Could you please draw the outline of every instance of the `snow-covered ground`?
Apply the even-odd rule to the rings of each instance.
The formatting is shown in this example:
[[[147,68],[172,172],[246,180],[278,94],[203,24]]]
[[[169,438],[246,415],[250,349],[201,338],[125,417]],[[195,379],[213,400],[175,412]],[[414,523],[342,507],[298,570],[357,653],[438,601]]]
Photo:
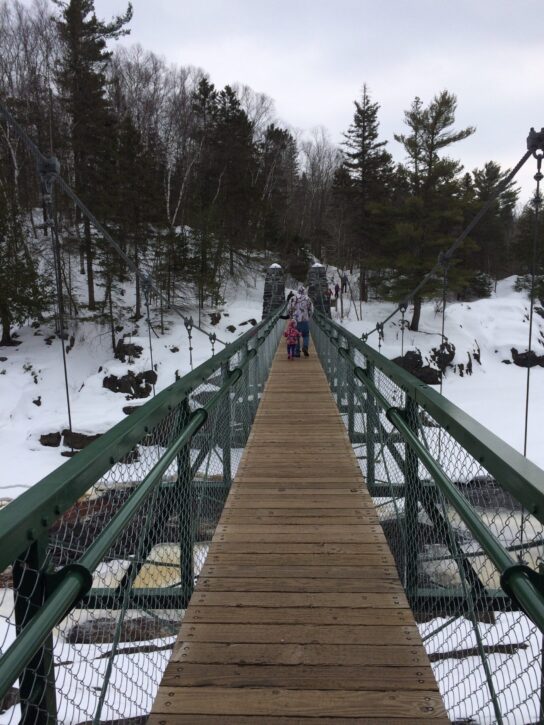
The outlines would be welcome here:
[[[0,499],[13,499],[66,461],[60,454],[66,447],[45,447],[40,444],[40,435],[63,431],[68,425],[61,343],[57,336],[49,346],[45,340],[55,333],[52,324],[44,324],[38,329],[28,326],[21,327],[18,333],[21,344],[15,347],[0,347],[0,458],[4,463],[0,472]],[[68,335],[75,335],[75,344],[67,356],[67,362],[73,430],[87,434],[103,433],[124,417],[122,407],[146,402],[142,400],[131,401],[123,394],[113,392],[103,387],[102,382],[107,375],[125,375],[130,369],[136,373],[151,369],[151,353],[146,321],[142,319],[137,324],[125,322],[126,341],[143,347],[142,355],[131,363],[118,361],[113,355],[109,329],[88,321],[68,326]],[[202,326],[228,344],[251,328],[250,319],[261,320],[264,279],[262,273],[249,274],[239,283],[230,283],[226,290],[227,303],[217,308],[222,314],[218,324],[212,327],[208,312],[202,315]],[[166,317],[168,330],[158,338],[152,334],[153,359],[158,376],[157,393],[191,370],[187,331],[180,316],[171,314]],[[194,368],[212,355],[212,346],[207,335],[194,328],[192,332],[192,357]],[[159,331],[158,318],[152,314],[155,329]],[[216,341],[215,353],[224,346]],[[192,311],[193,319],[197,322],[199,313]],[[226,329],[231,325],[237,328],[233,332]]]
[[[472,358],[473,373],[462,377],[449,368],[443,381],[443,393],[446,397],[516,449],[522,453],[525,413],[526,369],[510,364],[504,364],[504,360],[512,361],[511,347],[521,352],[527,350],[529,319],[529,301],[526,293],[514,291],[515,276],[499,281],[492,297],[472,302],[447,302],[445,319],[445,336],[455,345],[456,353],[453,365],[461,363],[466,367],[469,352]],[[542,431],[544,427],[544,368],[538,366],[531,368],[531,378],[527,456],[544,470],[544,448],[542,444]],[[404,331],[404,350],[420,349],[424,362],[431,349],[440,346],[442,316],[433,303],[424,303],[418,332]],[[362,305],[362,320],[357,321],[354,306],[345,298],[345,314],[343,324],[356,335],[370,331],[394,309],[394,305],[381,302],[372,302]],[[400,313],[386,324],[381,351],[388,359],[401,355],[401,318]],[[533,325],[533,350],[539,355],[544,355],[544,319],[535,313]],[[368,344],[377,348],[379,336],[375,333],[368,338]],[[481,366],[474,359],[473,350],[480,348]],[[411,320],[411,308],[406,313],[406,321]],[[333,310],[333,318],[340,317],[340,311]]]

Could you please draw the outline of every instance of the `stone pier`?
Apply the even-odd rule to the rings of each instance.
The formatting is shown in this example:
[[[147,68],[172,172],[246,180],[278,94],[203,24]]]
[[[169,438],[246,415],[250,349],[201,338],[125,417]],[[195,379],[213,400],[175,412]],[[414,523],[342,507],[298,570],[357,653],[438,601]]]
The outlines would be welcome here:
[[[308,275],[308,293],[314,305],[315,309],[330,317],[331,317],[329,296],[327,295],[328,285],[326,274],[325,267],[319,263],[315,263],[310,267]]]
[[[263,298],[263,310],[262,317],[263,319],[276,309],[282,306],[285,301],[285,278],[283,268],[278,264],[272,264],[268,269],[266,273]]]

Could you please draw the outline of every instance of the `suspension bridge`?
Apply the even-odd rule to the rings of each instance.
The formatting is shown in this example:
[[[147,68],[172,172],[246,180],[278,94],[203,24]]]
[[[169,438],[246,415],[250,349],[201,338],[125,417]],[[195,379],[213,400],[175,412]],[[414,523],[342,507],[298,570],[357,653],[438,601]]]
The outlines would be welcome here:
[[[183,723],[384,722],[535,723],[544,721],[544,571],[544,472],[440,395],[329,318],[324,300],[325,272],[318,264],[310,270],[309,288],[316,307],[311,327],[313,347],[310,359],[286,362],[279,344],[284,328],[285,296],[277,264],[270,274],[263,321],[232,344],[212,357],[156,396],[0,511],[0,723]],[[53,186],[58,184],[119,254],[124,252],[59,176],[58,164],[42,155],[3,105],[0,111],[40,163],[44,203],[54,221]],[[442,270],[445,288],[450,258],[500,192],[501,186],[411,294]],[[537,201],[544,148],[544,130],[529,135],[527,152],[504,181],[503,187],[532,154],[537,160]],[[62,332],[62,281],[57,273],[58,306]],[[535,287],[533,266],[529,343],[530,354]],[[163,294],[147,276],[143,286]],[[192,320],[184,318],[191,345]],[[406,311],[408,297],[393,313]],[[380,337],[386,319],[374,329]]]

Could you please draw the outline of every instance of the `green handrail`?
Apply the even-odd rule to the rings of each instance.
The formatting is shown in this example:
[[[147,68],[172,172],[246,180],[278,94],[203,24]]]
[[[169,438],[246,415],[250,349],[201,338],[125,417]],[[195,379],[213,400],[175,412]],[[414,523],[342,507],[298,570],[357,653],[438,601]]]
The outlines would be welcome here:
[[[260,332],[265,336],[283,312],[283,306],[209,360],[161,392],[155,397],[105,433],[99,438],[33,486],[0,511],[0,571],[2,571],[32,543],[40,538],[107,470],[131,451],[138,441],[156,425],[200,384],[207,379]]]
[[[490,445],[493,436],[502,448],[506,445],[469,416],[434,391],[421,390],[428,387],[362,342],[333,322],[318,314],[314,318],[317,323],[341,356],[352,368],[353,374],[369,391],[386,414],[387,418],[399,432],[425,466],[445,497],[455,509],[501,575],[501,585],[508,595],[515,599],[526,614],[533,620],[540,630],[544,632],[544,582],[538,573],[526,566],[515,562],[506,549],[487,528],[469,502],[457,489],[454,484],[411,428],[406,419],[404,412],[390,403],[364,369],[355,363],[348,349],[340,345],[340,337],[348,338],[350,344],[356,347],[379,369],[401,386],[409,397],[430,412],[421,402],[431,400],[441,411],[444,418],[450,422],[443,427],[463,445],[463,441],[452,432],[461,425],[459,413],[472,424],[472,434],[479,428],[488,434],[485,444]],[[469,436],[472,450],[464,446],[477,460],[482,461],[481,452],[476,441]],[[516,459],[510,452],[526,461],[511,448],[503,465],[508,472]],[[492,450],[492,456],[486,458],[486,466],[489,470],[489,459],[499,461],[504,457],[500,451]],[[543,472],[531,463],[532,473],[537,473],[542,486]],[[389,374],[394,366],[394,376]],[[433,417],[443,423],[433,412]],[[419,401],[415,398],[419,391]],[[499,481],[503,484],[502,475]]]
[[[544,472],[537,466],[454,404],[361,340],[347,330],[323,315],[316,313],[313,319],[324,331],[328,330],[340,335],[352,346],[359,350],[363,355],[396,384],[431,416],[501,483],[502,487],[510,493],[536,518],[544,525]]]
[[[0,700],[43,645],[53,629],[91,588],[93,579],[92,574],[119,536],[137,515],[182,449],[205,423],[209,414],[242,376],[245,369],[258,354],[258,349],[276,324],[284,308],[282,307],[223,351],[165,390],[57,470],[0,512],[1,548],[0,571],[22,554],[33,541],[46,534],[50,526],[106,471],[129,451],[139,439],[187,397],[192,390],[228,363],[231,358],[252,339],[257,336],[256,346],[248,351],[240,365],[230,371],[217,391],[202,407],[192,412],[182,430],[143,480],[135,489],[79,560],[48,576],[49,593],[43,605],[18,634],[14,642],[0,658]]]

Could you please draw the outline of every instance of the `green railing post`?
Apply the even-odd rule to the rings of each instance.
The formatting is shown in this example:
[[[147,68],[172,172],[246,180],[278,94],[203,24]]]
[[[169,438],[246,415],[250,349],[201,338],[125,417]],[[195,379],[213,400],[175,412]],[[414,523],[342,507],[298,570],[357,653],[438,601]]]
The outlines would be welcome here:
[[[54,668],[53,649],[53,637],[50,633],[46,640],[20,675],[19,695],[21,707],[21,725],[55,725],[57,721],[57,713]],[[46,598],[46,574],[48,538],[46,535],[29,547],[22,558],[16,560],[13,569],[13,582],[15,594],[15,615],[17,636],[42,606]]]
[[[192,473],[190,455],[190,442],[182,446],[177,456],[177,467],[178,471],[176,485],[179,492],[179,527],[180,549],[180,577],[183,600],[187,604],[192,595],[194,586],[194,540],[195,536],[194,507],[192,484]],[[180,403],[178,430],[180,434],[188,422],[191,414],[188,399],[186,398]]]
[[[220,433],[223,465],[223,484],[226,492],[230,489],[232,481],[231,450],[231,395],[230,390],[226,395],[222,404],[222,421]],[[222,374],[222,383],[226,383],[230,374],[229,366],[228,362],[223,364],[221,368]],[[242,421],[242,426],[245,434],[245,423]]]
[[[244,446],[247,441],[250,432],[252,416],[251,417],[250,390],[250,377],[249,364],[245,365],[242,380],[242,422],[244,433]],[[250,346],[249,340],[244,349],[244,363],[249,356]]]
[[[379,421],[377,417],[379,413],[378,409],[370,393],[367,389],[365,392],[366,404],[366,455],[367,459],[366,474],[366,482],[370,492],[375,484],[375,438],[376,428]],[[374,363],[367,361],[366,372],[370,381],[374,382]]]
[[[345,362],[346,374],[347,415],[348,421],[348,435],[351,442],[353,443],[354,439],[354,408],[355,390],[354,392],[355,381],[353,375],[352,362],[354,351],[348,340],[346,340],[346,344],[348,357]]]
[[[405,494],[405,508],[404,565],[403,575],[405,588],[408,595],[415,593],[418,585],[418,563],[417,542],[419,501],[421,496],[421,484],[418,471],[419,461],[415,451],[409,443],[405,443],[404,470]],[[418,435],[418,405],[407,395],[404,413],[407,425],[416,437]],[[416,551],[409,551],[405,543],[409,540],[416,541]]]

